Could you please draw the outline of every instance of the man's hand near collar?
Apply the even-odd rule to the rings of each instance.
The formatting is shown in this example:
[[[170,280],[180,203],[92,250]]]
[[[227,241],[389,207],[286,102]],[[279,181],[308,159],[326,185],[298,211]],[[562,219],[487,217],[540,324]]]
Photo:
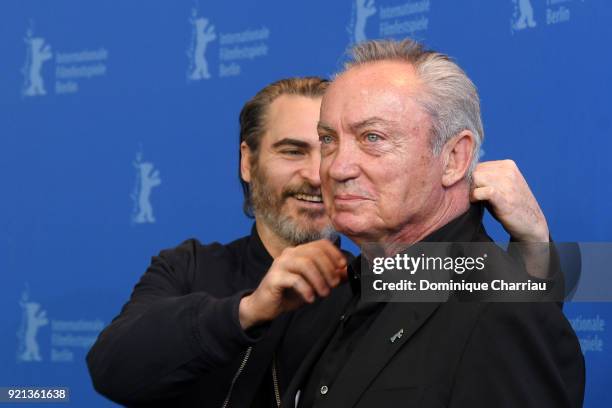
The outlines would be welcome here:
[[[516,248],[529,274],[537,278],[550,278],[550,249],[548,244],[550,240],[549,230],[546,219],[538,203],[515,162],[511,160],[485,162],[478,164],[472,175],[472,189],[470,193],[471,202],[485,201],[492,215],[510,235],[512,241],[519,242]]]
[[[253,327],[273,320],[282,313],[294,310],[306,303],[312,303],[318,298],[329,297],[332,289],[338,286],[342,281],[346,280],[347,268],[347,262],[341,251],[330,240],[323,239],[284,249],[280,256],[276,258],[256,290],[249,295],[242,298],[239,307],[239,320],[244,331]]]

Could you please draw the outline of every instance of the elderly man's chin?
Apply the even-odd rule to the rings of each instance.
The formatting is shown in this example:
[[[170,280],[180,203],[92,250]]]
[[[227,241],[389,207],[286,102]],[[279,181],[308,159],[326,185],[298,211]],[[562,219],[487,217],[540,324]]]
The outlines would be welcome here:
[[[344,212],[339,212],[333,213],[331,219],[333,227],[336,231],[345,235],[353,241],[357,243],[367,242],[372,240],[371,236],[373,232],[371,222],[366,218],[357,214],[343,211]]]

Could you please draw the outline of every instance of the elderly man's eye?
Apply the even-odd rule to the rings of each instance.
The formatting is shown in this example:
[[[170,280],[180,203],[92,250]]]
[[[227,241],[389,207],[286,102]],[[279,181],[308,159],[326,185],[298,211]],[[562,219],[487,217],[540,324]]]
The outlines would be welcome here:
[[[377,142],[380,140],[380,136],[376,134],[370,133],[366,135],[366,140],[369,142]]]
[[[319,139],[322,144],[330,144],[333,142],[333,138],[331,136],[327,135],[323,135],[322,137],[321,135]]]

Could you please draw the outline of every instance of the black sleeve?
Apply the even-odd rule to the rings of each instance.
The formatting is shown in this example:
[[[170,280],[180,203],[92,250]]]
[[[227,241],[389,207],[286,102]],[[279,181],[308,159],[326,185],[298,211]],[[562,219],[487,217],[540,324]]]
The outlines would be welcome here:
[[[548,301],[557,302],[558,306],[562,309],[566,294],[565,278],[565,274],[570,273],[575,273],[575,271],[564,270],[560,261],[558,245],[553,240],[549,234],[549,244],[541,243],[524,243],[511,237],[508,247],[508,254],[523,266],[525,265],[520,248],[521,246],[536,245],[548,245],[549,251],[548,267],[545,278],[536,277],[531,275],[528,277],[533,281],[541,283],[546,283],[549,290],[544,293],[540,301]]]
[[[134,289],[130,299],[110,325],[104,329],[87,355],[87,363],[95,389],[110,399],[123,404],[139,404],[158,399],[172,397],[180,393],[182,389],[203,374],[229,362],[239,356],[246,348],[257,340],[242,330],[239,323],[238,310],[240,300],[247,292],[241,292],[226,298],[216,298],[204,292],[189,293],[189,278],[193,273],[194,242],[188,241],[175,250],[163,251],[155,258]]]
[[[551,408],[582,407],[585,377],[584,361],[577,338],[568,322],[554,303],[490,303],[485,306],[474,328],[456,372],[455,383],[452,390],[449,407],[496,407]]]

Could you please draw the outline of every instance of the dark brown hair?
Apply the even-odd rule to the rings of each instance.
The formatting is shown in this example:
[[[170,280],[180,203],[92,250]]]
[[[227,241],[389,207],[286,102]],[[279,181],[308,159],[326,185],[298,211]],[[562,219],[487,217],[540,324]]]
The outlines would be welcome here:
[[[322,96],[329,83],[326,79],[316,77],[297,77],[279,80],[268,85],[261,90],[243,106],[239,118],[240,127],[239,156],[239,166],[238,173],[244,196],[243,207],[243,211],[248,217],[253,218],[254,217],[250,193],[250,186],[241,178],[240,163],[240,144],[245,141],[252,153],[253,160],[255,163],[258,156],[261,139],[266,130],[266,115],[268,108],[272,102],[282,95],[293,95],[317,98]]]

